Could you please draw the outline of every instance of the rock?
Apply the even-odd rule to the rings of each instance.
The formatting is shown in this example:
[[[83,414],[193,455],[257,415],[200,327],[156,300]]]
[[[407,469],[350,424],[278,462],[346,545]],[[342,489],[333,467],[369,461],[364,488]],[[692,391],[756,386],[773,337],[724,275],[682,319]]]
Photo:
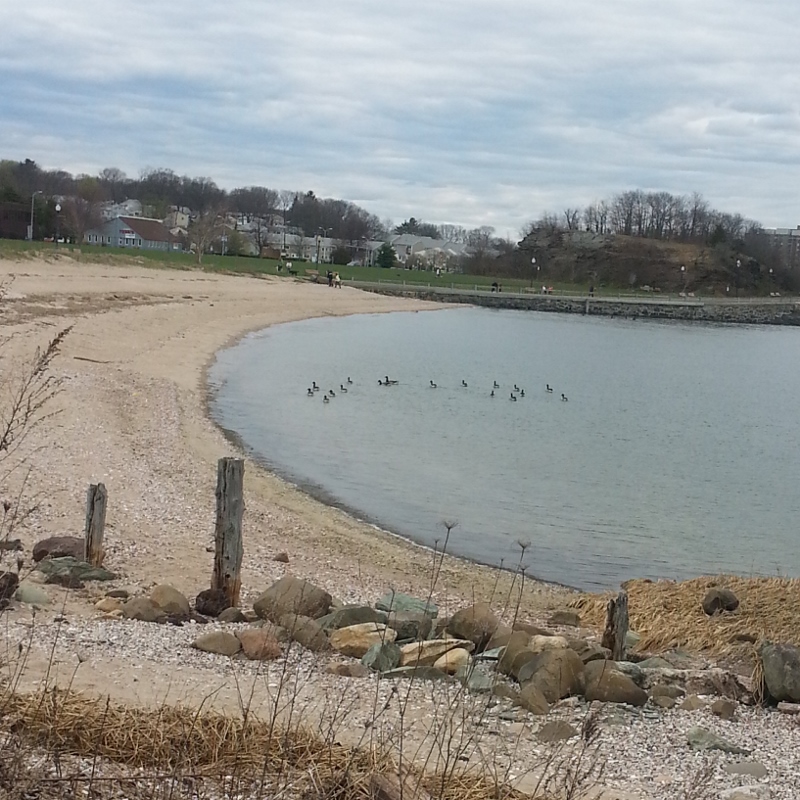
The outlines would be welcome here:
[[[247,618],[239,608],[233,606],[229,606],[220,612],[217,616],[217,621],[225,623],[243,623],[248,621]],[[198,613],[204,613],[198,609]]]
[[[381,678],[405,678],[437,682],[446,681],[453,681],[452,677],[432,666],[416,665],[418,666],[402,666],[386,672],[381,673]]]
[[[706,594],[702,602],[702,606],[705,613],[710,616],[720,611],[731,612],[736,610],[739,605],[739,601],[735,594],[730,590],[725,588],[710,588]]]
[[[121,588],[119,589],[113,589],[106,592],[106,597],[121,599],[125,600],[128,599],[130,594],[128,590]]]
[[[742,775],[759,779],[766,777],[768,772],[765,766],[759,762],[755,761],[744,761],[726,764],[723,768],[723,771],[729,774],[738,775]]]
[[[466,663],[459,668],[455,674],[455,676],[464,686],[467,691],[477,694],[482,694],[491,692],[496,682],[495,677],[474,664]]]
[[[671,697],[664,695],[658,695],[651,697],[651,703],[655,706],[667,710],[674,708],[677,704],[677,700]]]
[[[198,593],[195,599],[195,608],[198,613],[209,617],[218,618],[222,612],[231,607],[231,604],[227,593],[221,589],[205,589]]]
[[[123,603],[121,599],[109,597],[105,597],[95,603],[94,608],[99,611],[105,613],[112,613],[118,611],[122,611],[123,607]]]
[[[53,536],[42,540],[33,545],[33,560],[37,563],[48,557],[52,558],[71,557],[78,561],[85,561],[85,539],[72,536]]]
[[[362,658],[373,645],[383,642],[394,642],[397,632],[383,624],[374,622],[366,622],[340,628],[332,631],[329,642],[332,648],[342,654],[354,658]]]
[[[396,641],[418,641],[427,639],[430,636],[433,625],[433,621],[431,617],[425,614],[412,612],[393,612],[388,614],[386,624],[397,632],[397,637]]]
[[[524,649],[518,653],[514,659],[510,669],[509,675],[519,682],[519,677],[520,671],[524,669],[525,665],[536,658],[539,654],[527,649]]]
[[[648,701],[648,694],[635,683],[632,679],[614,667],[594,670],[590,673],[589,668],[595,665],[610,665],[615,662],[601,662],[595,661],[586,666],[586,678],[585,698],[589,701],[597,700],[603,702],[623,703],[634,706],[642,706]]]
[[[773,644],[765,641],[759,652],[763,668],[765,683],[770,696],[776,701],[800,702],[800,649],[790,644]]]
[[[514,662],[518,655],[523,651],[527,650],[527,646],[530,639],[530,635],[523,631],[514,631],[507,642],[505,650],[498,664],[498,669],[502,674],[511,675]]]
[[[652,657],[639,662],[635,665],[640,669],[674,669],[674,665],[665,659],[655,656],[657,657]]]
[[[386,623],[388,616],[385,612],[379,611],[368,606],[344,606],[322,617],[317,620],[326,632],[356,625],[368,623]]]
[[[712,732],[700,727],[693,727],[687,733],[687,739],[688,743],[693,750],[700,750],[704,751],[713,750],[718,750],[726,753],[747,755],[751,752],[732,743]]]
[[[498,648],[505,648],[513,634],[513,629],[509,626],[500,623],[489,641],[486,645],[486,650],[492,650]]]
[[[294,614],[284,614],[277,623],[287,631],[288,637],[312,652],[323,652],[330,649],[329,641],[322,627],[312,618]]]
[[[536,738],[545,743],[551,743],[570,739],[579,736],[579,731],[565,721],[560,720],[545,723],[536,731]]]
[[[73,557],[67,556],[66,557],[50,558],[43,559],[38,565],[37,569],[49,577],[62,576],[75,581],[109,581],[117,578],[115,574],[101,567],[94,567],[86,562],[78,560]]]
[[[625,637],[625,646],[626,650],[632,650],[638,645],[641,640],[641,635],[634,631],[628,630]]]
[[[362,664],[371,670],[382,673],[395,669],[399,666],[402,654],[399,646],[392,642],[380,642],[373,645],[364,655],[361,660]]]
[[[424,666],[431,666],[443,655],[450,650],[461,647],[470,651],[475,647],[470,641],[454,639],[447,640],[430,640],[408,644],[400,646],[401,654],[400,667],[420,665]]]
[[[69,573],[57,573],[46,577],[44,581],[45,585],[55,585],[70,589],[83,589],[85,585],[77,576]]]
[[[685,691],[680,686],[669,684],[656,684],[651,688],[650,693],[653,698],[661,696],[677,700],[685,695]]]
[[[191,609],[188,599],[176,589],[170,585],[166,584],[162,584],[154,587],[150,594],[150,599],[155,606],[163,611],[168,615],[184,615],[188,617]]]
[[[18,552],[23,550],[23,546],[20,539],[6,539],[8,538],[0,540],[0,551],[13,552]]]
[[[150,598],[142,597],[138,597],[127,600],[122,607],[122,614],[125,619],[130,619],[153,623],[165,623],[167,619],[166,613],[154,605]]]
[[[40,606],[46,606],[50,604],[50,599],[47,593],[42,589],[32,584],[26,582],[22,582],[15,591],[14,598],[19,602],[31,605]]]
[[[255,612],[260,618],[269,620],[280,624],[280,619],[287,614],[293,614],[314,619],[324,616],[328,613],[332,599],[329,593],[302,579],[289,575],[285,575],[265,591],[256,601],[253,606]]]
[[[434,662],[433,667],[441,670],[449,675],[455,675],[459,669],[469,664],[470,660],[470,655],[469,651],[462,648],[455,648],[447,652]]]
[[[566,638],[561,636],[553,636],[533,635],[528,644],[527,649],[537,653],[547,650],[560,649],[568,649],[569,646]]]
[[[576,612],[572,610],[560,610],[554,612],[550,617],[547,624],[555,626],[580,627],[581,622],[580,615]]]
[[[640,669],[639,665],[628,661],[619,661],[614,664],[616,670],[628,676],[635,684],[643,689],[646,681],[646,674]]]
[[[289,563],[289,558],[288,553],[284,552],[280,552],[275,555],[273,561],[281,563]]]
[[[457,612],[450,618],[447,629],[450,633],[458,638],[471,641],[479,652],[485,648],[499,626],[499,620],[488,603],[476,603]]]
[[[244,654],[248,659],[262,661],[274,660],[282,656],[282,648],[270,629],[262,628],[250,628],[235,632],[235,636],[239,641]]]
[[[204,652],[231,657],[237,654],[241,648],[241,643],[237,637],[226,631],[215,631],[210,633],[201,635],[193,642],[192,647]]]
[[[719,796],[720,800],[768,800],[772,797],[769,786],[757,785],[749,785],[739,788],[734,788],[723,790]]]
[[[566,697],[579,694],[583,689],[583,681],[584,665],[579,656],[570,648],[543,651],[520,669],[518,679],[523,687],[531,683],[537,687],[547,701],[551,704]]]
[[[731,700],[726,698],[717,698],[712,704],[710,708],[712,714],[726,721],[731,721],[736,718],[737,704]]]
[[[518,702],[521,707],[534,714],[541,715],[546,715],[550,709],[548,702],[540,690],[533,683],[528,683],[520,689]]]
[[[679,709],[686,711],[695,711],[704,709],[707,707],[707,703],[701,699],[695,694],[690,695],[680,704]]]
[[[370,670],[362,664],[358,662],[351,662],[349,663],[335,663],[327,665],[326,672],[343,677],[359,678],[364,677],[370,674]]]
[[[423,601],[399,592],[389,592],[382,597],[376,602],[375,607],[379,610],[390,612],[408,612],[426,615],[435,619],[438,615],[438,607],[431,601]]]
[[[517,706],[521,705],[520,691],[514,687],[504,682],[497,682],[492,687],[492,695],[498,698],[508,700],[512,703]]]

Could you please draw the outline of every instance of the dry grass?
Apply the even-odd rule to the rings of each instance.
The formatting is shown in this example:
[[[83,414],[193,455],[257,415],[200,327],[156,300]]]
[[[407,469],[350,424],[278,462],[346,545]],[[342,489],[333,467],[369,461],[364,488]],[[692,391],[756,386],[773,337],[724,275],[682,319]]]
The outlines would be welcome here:
[[[624,584],[628,593],[630,625],[642,638],[636,649],[642,651],[661,651],[671,648],[681,647],[717,656],[730,654],[749,642],[767,639],[772,641],[800,645],[800,579],[776,578],[748,578],[732,576],[706,576],[682,582],[633,580]],[[606,607],[610,594],[584,595],[570,602],[570,606],[580,611],[585,624],[602,628],[605,620]],[[706,616],[701,605],[708,588],[723,587],[731,589],[741,601],[736,612]]]

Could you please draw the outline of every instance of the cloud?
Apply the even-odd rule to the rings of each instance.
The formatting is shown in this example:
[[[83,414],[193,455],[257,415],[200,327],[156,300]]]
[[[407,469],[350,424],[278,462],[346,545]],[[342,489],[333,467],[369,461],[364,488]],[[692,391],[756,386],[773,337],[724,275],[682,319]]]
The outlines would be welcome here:
[[[208,175],[227,188],[251,184],[306,190],[356,201],[378,215],[471,225],[492,224],[505,234],[546,211],[581,205],[629,188],[661,189],[680,194],[700,191],[717,208],[738,212],[772,226],[796,224],[796,146],[800,124],[800,78],[795,67],[799,25],[787,0],[767,0],[756,8],[742,0],[646,4],[633,0],[613,0],[605,4],[574,0],[561,4],[515,0],[472,0],[386,4],[368,0],[269,2],[235,0],[223,6],[206,0],[120,4],[87,0],[71,6],[49,0],[31,0],[4,17],[5,33],[0,49],[0,135],[4,157],[33,158],[47,167],[94,173],[111,164],[134,174],[146,166],[165,166],[190,175]]]

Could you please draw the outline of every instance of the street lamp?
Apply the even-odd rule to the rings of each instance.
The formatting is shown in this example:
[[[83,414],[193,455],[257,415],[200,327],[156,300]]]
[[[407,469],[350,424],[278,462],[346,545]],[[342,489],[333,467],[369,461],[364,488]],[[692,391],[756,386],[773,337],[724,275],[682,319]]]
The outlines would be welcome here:
[[[34,218],[34,200],[36,195],[44,193],[40,190],[38,190],[33,192],[31,197],[30,220],[30,224],[28,234],[28,240],[33,242]]]
[[[56,217],[55,245],[56,250],[57,249],[59,240],[60,232],[60,217],[61,207],[60,203],[56,203],[55,207]]]
[[[537,260],[534,256],[531,259],[532,270],[531,275],[531,289],[533,286],[534,277],[533,270],[534,267],[536,271],[537,281],[538,284],[538,277],[540,269],[540,265],[537,264]]]
[[[735,288],[736,297],[738,298],[739,286],[740,278],[741,260],[737,258],[736,263]]]

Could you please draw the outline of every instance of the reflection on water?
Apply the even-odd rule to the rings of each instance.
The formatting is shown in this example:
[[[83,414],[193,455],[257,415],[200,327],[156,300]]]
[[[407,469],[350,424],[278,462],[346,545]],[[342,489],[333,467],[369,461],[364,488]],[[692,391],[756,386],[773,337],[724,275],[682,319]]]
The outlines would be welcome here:
[[[304,321],[270,328],[220,354],[209,378],[218,389],[212,407],[219,424],[238,433],[255,455],[292,480],[324,491],[327,498],[393,531],[429,545],[444,538],[443,519],[457,520],[449,551],[490,564],[517,564],[520,540],[532,542],[523,561],[536,576],[586,588],[611,587],[632,576],[681,578],[707,572],[800,574],[800,557],[795,546],[800,470],[797,460],[800,332],[790,328],[714,327],[478,309],[458,309]],[[379,385],[387,375],[398,385]],[[314,381],[321,389],[306,396]]]

